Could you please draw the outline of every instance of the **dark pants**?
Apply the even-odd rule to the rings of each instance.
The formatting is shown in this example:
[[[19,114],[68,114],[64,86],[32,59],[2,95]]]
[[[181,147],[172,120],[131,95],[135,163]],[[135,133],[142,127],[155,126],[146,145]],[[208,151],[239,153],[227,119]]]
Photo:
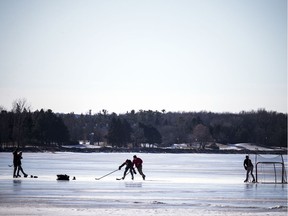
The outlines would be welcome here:
[[[246,180],[247,182],[249,177],[249,173],[250,173],[253,179],[254,182],[255,180],[255,178],[253,174],[253,168],[255,167],[251,166],[249,167],[247,167],[246,178],[245,182]]]
[[[138,171],[138,173],[143,177],[141,178],[145,179],[145,176],[142,170],[142,165],[140,165],[136,167]]]
[[[18,166],[16,165],[14,165],[13,177],[17,177],[16,174]]]
[[[133,181],[134,177],[133,173],[134,174],[133,172],[133,168],[127,167],[126,166],[122,179],[125,179],[125,175],[126,176],[128,171],[130,171],[130,173]]]
[[[20,170],[24,176],[28,176],[27,175],[23,170],[22,166],[20,164],[18,167],[17,178],[19,175]]]

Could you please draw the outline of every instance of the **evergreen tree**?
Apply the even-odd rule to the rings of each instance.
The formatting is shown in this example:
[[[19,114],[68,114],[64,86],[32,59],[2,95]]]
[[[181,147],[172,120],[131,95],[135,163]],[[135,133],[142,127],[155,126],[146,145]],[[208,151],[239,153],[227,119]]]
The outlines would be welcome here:
[[[121,120],[122,119],[113,117],[110,124],[108,131],[108,136],[107,134],[108,142],[114,147],[127,147],[128,143],[131,142],[131,127],[129,123],[125,120],[121,121]]]
[[[150,125],[148,125],[148,126],[142,123],[139,123],[139,127],[144,129],[144,135],[147,143],[152,144],[160,144],[162,141],[162,137],[158,130],[154,127]]]

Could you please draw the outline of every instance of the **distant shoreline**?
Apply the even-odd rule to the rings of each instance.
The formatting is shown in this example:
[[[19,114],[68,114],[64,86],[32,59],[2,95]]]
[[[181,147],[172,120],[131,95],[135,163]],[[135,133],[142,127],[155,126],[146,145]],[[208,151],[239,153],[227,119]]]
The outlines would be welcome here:
[[[185,154],[189,153],[193,154],[197,153],[201,154],[205,153],[206,154],[278,154],[287,155],[287,149],[263,150],[251,150],[247,149],[237,150],[230,149],[225,150],[211,149],[178,149],[156,148],[111,148],[107,147],[95,148],[81,148],[69,147],[71,148],[63,147],[47,147],[43,148],[35,147],[26,147],[21,149],[20,147],[21,151],[30,152],[61,152],[94,153],[127,153],[131,152],[152,153],[167,153],[180,154],[185,153]],[[0,148],[0,152],[12,152],[16,149],[13,147],[9,147],[5,148]]]

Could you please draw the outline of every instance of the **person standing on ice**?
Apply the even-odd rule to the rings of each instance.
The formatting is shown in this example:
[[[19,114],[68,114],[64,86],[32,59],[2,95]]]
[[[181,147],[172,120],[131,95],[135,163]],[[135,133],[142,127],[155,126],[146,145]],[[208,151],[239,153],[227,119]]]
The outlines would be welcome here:
[[[22,161],[21,163],[22,157],[22,151],[20,151],[17,155],[16,159],[16,163],[18,168],[17,175],[17,177],[21,177],[19,174],[20,170],[22,172],[25,178],[28,176],[24,171],[22,167]]]
[[[17,161],[18,162],[17,158],[18,152],[18,148],[16,148],[13,152],[13,164],[14,168],[13,173],[13,178],[17,178],[16,174],[18,166],[18,165]]]
[[[121,168],[125,165],[126,165],[125,170],[123,175],[122,180],[124,180],[127,173],[129,171],[131,175],[132,180],[134,179],[134,175],[132,174],[136,174],[135,170],[134,170],[132,161],[128,159],[120,166],[119,165],[119,170],[121,170]]]
[[[133,165],[134,167],[134,164],[137,169],[140,175],[142,176],[143,180],[145,180],[145,176],[146,177],[143,172],[142,170],[142,166],[143,162],[141,158],[138,158],[135,154],[133,157]]]
[[[251,160],[250,160],[248,155],[247,154],[245,161],[244,159],[243,165],[246,171],[246,178],[244,182],[248,182],[249,174],[250,173],[253,179],[253,181],[252,181],[254,184],[255,180],[253,173],[253,169],[254,167]]]

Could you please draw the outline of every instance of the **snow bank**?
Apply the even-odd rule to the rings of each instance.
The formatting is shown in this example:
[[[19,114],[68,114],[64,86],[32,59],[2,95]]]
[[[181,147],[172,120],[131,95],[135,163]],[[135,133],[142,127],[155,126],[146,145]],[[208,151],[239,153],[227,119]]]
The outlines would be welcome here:
[[[220,150],[244,150],[242,149],[246,150],[257,151],[257,150],[262,151],[274,151],[275,149],[264,147],[263,147],[249,143],[239,143],[235,144],[229,144],[225,145],[221,144],[216,144],[218,145]]]
[[[68,148],[77,148],[84,149],[86,148],[91,149],[95,149],[100,148],[103,146],[93,145],[88,144],[84,143],[86,144],[71,145],[64,145],[61,147]]]

